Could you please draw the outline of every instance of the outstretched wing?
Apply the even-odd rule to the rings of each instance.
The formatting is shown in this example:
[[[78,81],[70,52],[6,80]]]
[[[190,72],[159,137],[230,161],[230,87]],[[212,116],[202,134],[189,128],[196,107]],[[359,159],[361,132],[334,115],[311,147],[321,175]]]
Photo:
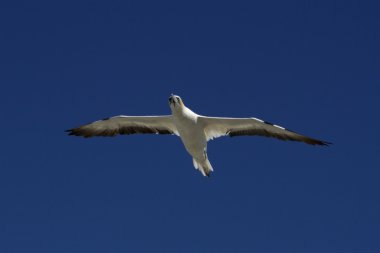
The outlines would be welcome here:
[[[313,145],[328,145],[332,143],[324,141],[311,138],[294,132],[286,129],[280,126],[269,123],[256,118],[230,118],[208,117],[200,116],[198,119],[203,125],[205,128],[205,132],[207,140],[211,140],[218,137],[223,136],[229,136],[256,135],[260,136],[273,137],[278,139],[285,140],[298,141]]]
[[[88,137],[99,136],[114,136],[119,134],[123,134],[127,135],[132,134],[174,134],[178,135],[177,130],[172,120],[172,116],[127,116],[121,115],[97,121],[72,129],[66,130],[69,135]]]

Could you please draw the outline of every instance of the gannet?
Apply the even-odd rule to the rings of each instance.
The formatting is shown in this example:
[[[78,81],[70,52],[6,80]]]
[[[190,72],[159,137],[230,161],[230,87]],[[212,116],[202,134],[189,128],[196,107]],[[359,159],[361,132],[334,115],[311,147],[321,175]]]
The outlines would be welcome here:
[[[256,118],[238,118],[216,117],[209,117],[200,115],[194,112],[186,106],[181,98],[177,95],[172,94],[169,98],[169,104],[172,114],[160,116],[132,116],[120,115],[93,122],[79,127],[66,130],[69,135],[82,136],[86,138],[96,136],[109,136],[139,134],[170,134],[179,136],[183,143],[188,153],[192,156],[194,167],[201,172],[203,176],[209,176],[213,169],[209,161],[207,154],[207,143],[208,141],[221,136],[239,136],[254,135],[272,137],[282,140],[299,141],[307,144],[327,146],[331,143],[302,135],[275,124],[270,123]]]

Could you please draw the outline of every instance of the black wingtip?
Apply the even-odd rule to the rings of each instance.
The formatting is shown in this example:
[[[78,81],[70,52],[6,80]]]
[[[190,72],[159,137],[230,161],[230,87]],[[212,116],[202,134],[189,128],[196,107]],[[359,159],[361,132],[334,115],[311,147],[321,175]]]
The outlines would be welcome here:
[[[330,147],[328,146],[333,145],[333,143],[325,141],[322,141],[318,140],[317,142],[313,143],[310,144],[316,145]]]
[[[76,135],[74,133],[74,129],[68,129],[63,132],[67,133],[69,136]]]

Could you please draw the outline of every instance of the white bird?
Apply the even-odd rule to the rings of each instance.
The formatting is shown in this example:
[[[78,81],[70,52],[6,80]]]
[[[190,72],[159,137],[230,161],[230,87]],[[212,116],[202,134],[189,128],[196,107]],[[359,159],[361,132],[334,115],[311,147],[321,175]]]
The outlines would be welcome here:
[[[331,143],[304,136],[286,129],[280,126],[255,118],[238,118],[208,117],[197,114],[184,105],[183,101],[178,95],[171,95],[169,98],[169,104],[173,115],[157,116],[129,116],[121,115],[108,118],[75,128],[67,130],[69,135],[82,136],[86,138],[96,136],[114,136],[120,134],[174,134],[180,137],[186,149],[193,159],[193,165],[197,169],[205,176],[209,176],[213,169],[208,159],[207,152],[207,143],[208,141],[221,136],[229,136],[256,135],[270,137],[274,137],[282,140],[299,141],[313,145],[329,145]]]

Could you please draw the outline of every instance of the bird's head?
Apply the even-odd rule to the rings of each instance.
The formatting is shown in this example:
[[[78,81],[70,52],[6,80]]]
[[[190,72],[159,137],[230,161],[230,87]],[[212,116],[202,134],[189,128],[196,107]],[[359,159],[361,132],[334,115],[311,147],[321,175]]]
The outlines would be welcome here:
[[[172,94],[169,98],[169,105],[172,110],[176,110],[181,109],[184,107],[184,104],[182,100],[179,96],[175,95]]]

